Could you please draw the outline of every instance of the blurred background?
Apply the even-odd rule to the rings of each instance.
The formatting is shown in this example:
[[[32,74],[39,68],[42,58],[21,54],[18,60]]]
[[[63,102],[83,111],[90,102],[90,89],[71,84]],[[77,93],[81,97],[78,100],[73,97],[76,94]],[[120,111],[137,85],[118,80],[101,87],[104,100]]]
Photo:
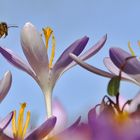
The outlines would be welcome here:
[[[41,33],[42,27],[49,26],[53,28],[56,39],[56,52],[55,61],[63,51],[73,42],[77,39],[86,35],[90,37],[90,39],[86,48],[87,49],[97,42],[103,35],[107,33],[108,37],[107,41],[102,50],[88,61],[90,64],[102,69],[107,70],[103,63],[103,58],[107,56],[109,48],[113,46],[118,46],[128,51],[127,44],[130,40],[134,50],[139,57],[140,51],[136,41],[140,39],[140,21],[139,19],[140,15],[139,0],[94,0],[72,0],[68,1],[64,0],[19,0],[11,0],[13,1],[5,0],[1,0],[0,17],[0,22],[4,21],[10,24],[18,25],[20,28],[9,28],[9,35],[4,39],[0,39],[0,45],[9,48],[26,60],[21,48],[20,41],[20,32],[24,24],[29,21],[33,23]],[[57,98],[63,106],[67,114],[68,122],[73,122],[80,114],[85,120],[89,110],[101,101],[102,97],[107,94],[106,89],[107,89],[108,79],[98,76],[87,71],[78,66],[68,71],[60,78],[55,87],[53,94],[53,99]],[[43,95],[39,87],[31,77],[22,71],[19,70],[10,65],[1,55],[0,58],[0,76],[1,78],[6,70],[11,70],[13,77],[12,86],[7,96],[0,105],[0,117],[4,117],[8,112],[14,109],[19,109],[21,103],[26,101],[28,105],[27,110],[31,110],[32,114],[31,120],[35,122],[37,125],[42,123],[46,115],[45,106]],[[139,87],[133,84],[126,82],[122,82],[121,89],[121,94],[124,99],[129,99],[135,96],[139,89]]]

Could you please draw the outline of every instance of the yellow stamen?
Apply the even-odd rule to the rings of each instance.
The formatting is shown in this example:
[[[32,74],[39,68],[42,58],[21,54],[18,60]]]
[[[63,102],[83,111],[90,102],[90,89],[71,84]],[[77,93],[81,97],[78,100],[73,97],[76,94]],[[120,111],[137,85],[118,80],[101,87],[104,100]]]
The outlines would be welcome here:
[[[12,126],[13,136],[16,137],[17,137],[16,132],[17,134],[16,121],[16,112],[15,110],[13,115],[12,122]]]
[[[26,105],[26,103],[22,103],[24,104],[21,104],[21,107],[19,112],[18,121],[17,127],[18,131],[18,134],[17,134],[19,138],[22,134],[23,124],[24,116],[24,112]]]
[[[49,64],[49,68],[52,68],[52,64],[54,59],[56,47],[55,48],[56,44],[56,43],[54,35],[52,33],[52,47],[50,59]]]
[[[46,46],[47,50],[49,46],[48,47],[50,37],[52,36],[52,48],[50,57],[49,62],[49,68],[52,68],[54,57],[55,56],[56,44],[55,38],[53,32],[53,30],[49,27],[45,27],[47,28],[43,28],[43,30],[45,38],[46,44]]]
[[[128,43],[128,47],[130,51],[132,56],[135,56],[135,52],[133,50],[131,46],[130,41]]]
[[[53,31],[50,27],[45,27],[47,28],[43,28],[43,30],[45,38],[46,44],[46,48],[48,48],[48,43],[50,38]]]
[[[30,113],[28,110],[26,120],[24,125],[24,113],[26,105],[26,103],[22,103],[19,111],[18,119],[17,126],[16,125],[16,111],[14,111],[14,115],[12,121],[12,129],[14,138],[17,139],[23,140],[25,136],[26,132],[27,129],[29,124],[30,118]]]
[[[22,134],[22,138],[24,139],[26,132],[27,129],[30,121],[30,110],[29,112],[28,110],[26,119],[25,123]]]

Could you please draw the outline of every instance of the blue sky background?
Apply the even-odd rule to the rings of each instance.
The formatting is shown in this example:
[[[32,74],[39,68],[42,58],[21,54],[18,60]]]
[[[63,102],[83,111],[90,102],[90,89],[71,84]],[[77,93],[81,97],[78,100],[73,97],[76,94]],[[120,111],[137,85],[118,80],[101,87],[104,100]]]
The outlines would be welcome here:
[[[9,29],[9,35],[4,39],[0,39],[0,45],[11,49],[25,59],[25,57],[22,51],[20,43],[20,31],[22,27],[26,22],[30,21],[41,31],[42,27],[46,26],[50,26],[53,28],[57,43],[55,61],[64,49],[77,39],[85,35],[89,36],[90,39],[86,49],[90,48],[95,43],[105,34],[108,33],[108,39],[104,47],[96,56],[92,58],[87,62],[102,69],[106,70],[102,62],[104,57],[108,55],[108,51],[111,46],[118,46],[127,50],[127,42],[130,40],[137,55],[140,55],[140,50],[138,47],[137,42],[140,38],[140,7],[139,9],[140,1],[138,0],[75,0],[29,0],[11,0],[13,1],[5,0],[1,0],[0,17],[0,21],[5,21],[9,24],[15,24],[19,26],[19,29],[13,28]],[[87,71],[78,66],[77,66],[64,74],[56,84],[53,94],[53,98],[58,98],[68,113],[69,121],[76,119],[79,115],[86,116],[88,110],[101,101],[101,98],[107,93],[106,90],[108,79],[103,78]],[[12,86],[8,95],[0,105],[0,117],[4,116],[11,110],[20,108],[18,103],[27,102],[28,106],[27,109],[32,111],[32,119],[38,117],[37,123],[42,123],[47,112],[45,112],[43,95],[39,87],[36,83],[30,76],[7,63],[4,58],[0,55],[0,76],[2,76],[6,70],[11,70],[13,77]],[[139,89],[136,85],[124,82],[121,86],[121,93],[123,97],[127,99],[135,96]]]

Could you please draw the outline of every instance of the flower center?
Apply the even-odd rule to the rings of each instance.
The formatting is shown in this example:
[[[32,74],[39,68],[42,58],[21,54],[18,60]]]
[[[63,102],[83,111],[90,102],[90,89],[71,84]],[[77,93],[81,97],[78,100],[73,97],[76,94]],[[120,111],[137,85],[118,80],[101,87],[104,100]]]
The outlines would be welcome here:
[[[24,124],[24,111],[26,107],[26,103],[22,103],[19,111],[17,123],[16,122],[16,111],[14,111],[14,113],[12,121],[12,129],[14,138],[17,139],[23,140],[25,136],[27,128],[28,128],[30,120],[30,111],[27,112],[27,114],[26,119]]]
[[[53,66],[53,62],[55,54],[56,44],[55,38],[53,32],[53,30],[49,27],[45,27],[47,28],[43,28],[44,38],[45,36],[46,47],[48,50],[49,46],[49,41],[51,37],[52,39],[52,45],[51,54],[49,60],[49,68],[51,69]]]
[[[115,120],[119,123],[124,123],[128,121],[129,121],[129,114],[127,112],[123,112],[123,113],[115,115]]]

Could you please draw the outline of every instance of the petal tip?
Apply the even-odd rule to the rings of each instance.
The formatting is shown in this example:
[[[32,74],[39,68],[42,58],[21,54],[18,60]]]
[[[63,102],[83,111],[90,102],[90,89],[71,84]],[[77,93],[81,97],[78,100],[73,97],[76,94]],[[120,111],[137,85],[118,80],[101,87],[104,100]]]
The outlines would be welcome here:
[[[25,27],[31,27],[29,26],[33,27],[34,25],[30,22],[26,22],[24,26]]]

